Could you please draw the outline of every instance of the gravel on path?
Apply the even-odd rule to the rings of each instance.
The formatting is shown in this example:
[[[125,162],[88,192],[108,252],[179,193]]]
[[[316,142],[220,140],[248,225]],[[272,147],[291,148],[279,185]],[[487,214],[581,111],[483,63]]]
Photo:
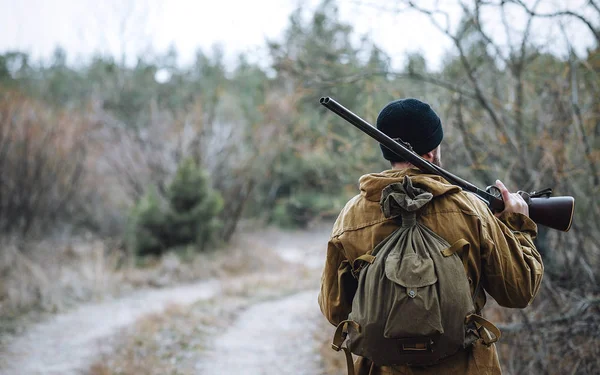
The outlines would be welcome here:
[[[220,293],[220,283],[212,280],[160,290],[143,291],[122,299],[83,306],[69,313],[59,315],[50,320],[30,327],[24,334],[9,344],[6,353],[0,353],[0,374],[12,375],[55,374],[60,375],[77,374],[85,371],[98,353],[101,340],[109,337],[133,323],[142,316],[152,313],[158,313],[173,304],[183,306],[202,300],[207,300]]]
[[[312,290],[292,295],[287,297],[254,305],[241,314],[237,320],[220,336],[215,339],[211,348],[196,366],[200,374],[213,374],[278,375],[283,374],[306,375],[315,375],[321,373],[322,366],[315,337],[316,331],[319,327],[320,314],[317,302],[318,291]]]

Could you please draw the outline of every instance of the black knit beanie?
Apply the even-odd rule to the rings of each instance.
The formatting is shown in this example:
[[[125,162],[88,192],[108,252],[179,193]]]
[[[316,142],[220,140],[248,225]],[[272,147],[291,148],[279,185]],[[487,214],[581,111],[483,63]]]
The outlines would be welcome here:
[[[412,98],[396,100],[386,105],[378,115],[376,125],[378,129],[393,139],[399,138],[404,142],[409,143],[415,153],[419,155],[423,155],[435,149],[441,142],[443,138],[443,132],[441,120],[428,104]],[[403,162],[405,160],[391,151],[386,147],[381,145],[384,158],[392,162]]]

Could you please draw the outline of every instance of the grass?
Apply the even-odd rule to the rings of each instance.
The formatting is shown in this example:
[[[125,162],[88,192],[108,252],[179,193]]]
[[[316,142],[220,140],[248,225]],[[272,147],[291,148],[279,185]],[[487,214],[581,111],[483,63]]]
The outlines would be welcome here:
[[[302,266],[293,266],[281,263],[276,267],[261,271],[264,265],[260,269],[252,271],[246,267],[234,267],[225,275],[221,275],[223,294],[211,300],[199,303],[187,308],[173,306],[161,314],[156,314],[143,318],[110,345],[114,349],[104,354],[102,359],[91,366],[89,371],[90,375],[151,374],[175,373],[180,374],[197,374],[197,363],[203,359],[202,355],[210,344],[210,339],[226,329],[240,313],[254,304],[278,298],[318,286],[318,271],[308,270]],[[275,262],[274,257],[268,263]]]
[[[36,243],[2,252],[0,262],[1,292],[3,296],[0,337],[8,343],[11,336],[31,322],[30,317],[40,315],[39,320],[51,314],[69,309],[84,302],[109,298],[118,298],[138,289],[168,287],[172,285],[204,279],[220,279],[222,293],[218,298],[186,307],[170,306],[164,313],[150,315],[99,346],[102,357],[87,370],[92,374],[133,374],[196,373],[195,363],[207,344],[207,339],[226,329],[239,313],[252,304],[289,295],[299,291],[319,288],[320,270],[282,260],[272,249],[289,243],[291,237],[300,243],[299,247],[306,249],[302,244],[314,244],[314,234],[282,232],[280,230],[248,228],[250,234],[242,232],[225,248],[192,256],[188,250],[182,254],[170,253],[159,259],[146,258],[143,268],[136,266],[119,247],[98,241],[86,240],[64,244]]]
[[[83,302],[114,294],[120,287],[116,271],[119,257],[118,253],[105,242],[89,241],[62,243],[49,241],[24,243],[4,242],[0,247],[0,335],[20,332],[28,322],[38,320],[43,314],[60,312]]]
[[[63,312],[83,303],[124,296],[136,290],[148,288],[162,288],[210,278],[225,278],[279,267],[281,261],[276,257],[268,256],[268,251],[259,243],[249,243],[240,236],[232,240],[231,244],[218,250],[192,254],[188,252],[183,255],[171,252],[160,258],[145,258],[143,267],[138,266],[117,243],[86,238],[72,239],[68,241],[6,242],[0,245],[0,347],[9,340],[12,335],[19,334],[30,324],[41,320],[52,314]],[[257,252],[265,254],[259,258],[253,255]]]

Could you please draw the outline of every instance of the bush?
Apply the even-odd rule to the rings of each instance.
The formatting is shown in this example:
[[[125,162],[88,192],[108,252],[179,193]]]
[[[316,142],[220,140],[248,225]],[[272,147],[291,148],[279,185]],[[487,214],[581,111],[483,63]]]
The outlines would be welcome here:
[[[84,186],[89,139],[87,133],[92,129],[89,121],[71,112],[57,112],[38,102],[26,98],[16,91],[0,91],[0,234],[15,233],[24,236],[54,230],[62,224],[79,224],[87,219],[86,208],[92,189]]]
[[[137,255],[160,255],[168,249],[180,246],[195,245],[198,250],[205,250],[207,246],[216,244],[221,224],[217,217],[223,208],[223,201],[219,193],[215,192],[210,186],[207,174],[192,159],[186,159],[180,164],[173,180],[167,188],[165,197],[161,197],[155,189],[150,189],[132,210],[129,232],[129,245]]]
[[[165,210],[161,207],[161,200],[156,191],[153,187],[140,200],[133,209],[131,215],[131,226],[128,231],[128,244],[130,248],[134,250],[137,255],[160,255],[167,248],[166,237],[167,219],[165,214]]]
[[[344,194],[339,194],[335,196],[314,192],[307,192],[292,195],[279,201],[275,207],[271,215],[271,221],[282,227],[291,228],[306,228],[311,221],[321,218],[331,219],[336,217],[340,210],[344,205],[346,198]]]
[[[217,217],[223,208],[223,201],[221,195],[210,187],[209,180],[206,172],[197,166],[193,159],[187,159],[182,162],[172,183],[168,188],[167,197],[169,204],[169,209],[167,215],[167,221],[169,230],[170,246],[184,245],[194,243],[200,250],[204,250],[206,246],[216,243],[221,224]]]

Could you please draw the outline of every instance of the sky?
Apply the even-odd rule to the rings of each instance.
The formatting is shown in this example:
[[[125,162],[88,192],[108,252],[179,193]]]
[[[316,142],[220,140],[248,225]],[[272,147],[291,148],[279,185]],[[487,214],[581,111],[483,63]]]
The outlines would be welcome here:
[[[179,63],[183,65],[191,63],[198,48],[209,52],[214,44],[221,44],[227,61],[234,64],[240,52],[246,52],[252,60],[260,62],[267,58],[265,39],[278,40],[289,23],[288,17],[300,3],[312,10],[321,0],[145,0],[0,0],[0,53],[10,50],[26,51],[36,60],[48,59],[59,44],[66,50],[70,63],[79,63],[97,53],[112,55],[133,63],[139,54],[163,53],[172,45],[179,52]],[[365,0],[338,0],[341,18],[354,27],[357,39],[366,34],[390,56],[395,67],[402,67],[407,52],[422,52],[431,68],[437,68],[451,46],[451,42],[422,15],[412,11],[397,13],[390,8],[395,1]],[[578,24],[566,22],[567,33],[582,53],[591,40],[590,34]],[[541,21],[536,30],[545,30],[542,37],[552,41],[551,49],[564,50],[563,36],[556,29],[550,37],[544,28],[545,21]],[[579,9],[586,0],[543,0],[544,6]],[[437,0],[450,14],[450,24],[455,25],[460,17],[460,10],[452,0]],[[489,32],[505,42],[497,15],[487,15]],[[524,16],[516,11],[511,20],[517,35]],[[432,3],[436,0],[420,0],[418,5]]]

